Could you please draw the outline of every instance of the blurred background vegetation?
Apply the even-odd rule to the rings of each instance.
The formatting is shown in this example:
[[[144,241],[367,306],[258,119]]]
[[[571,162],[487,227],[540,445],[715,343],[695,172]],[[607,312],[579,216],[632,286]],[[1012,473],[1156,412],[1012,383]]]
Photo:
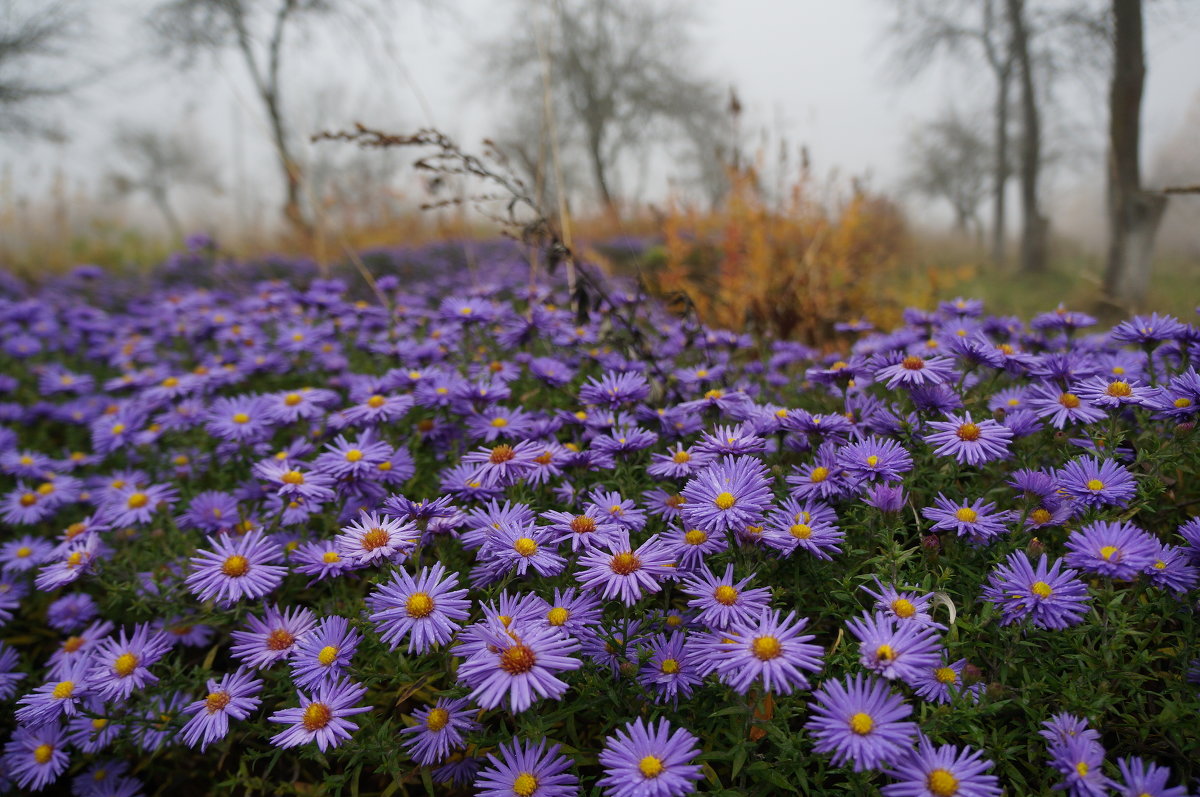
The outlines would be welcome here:
[[[0,266],[31,277],[87,262],[127,271],[160,262],[194,231],[213,235],[223,253],[240,258],[283,253],[334,263],[371,248],[496,236],[498,226],[460,201],[478,189],[470,179],[420,178],[406,152],[362,150],[312,137],[368,117],[407,131],[436,125],[487,138],[504,163],[589,258],[664,295],[684,295],[710,323],[823,342],[836,321],[863,317],[883,326],[897,321],[901,307],[965,295],[985,298],[993,312],[1028,314],[1063,302],[1110,318],[1145,308],[1190,315],[1200,300],[1200,169],[1200,8],[1181,0],[855,0],[835,8],[819,2],[741,4],[737,21],[766,39],[768,27],[801,26],[808,35],[837,41],[854,33],[869,49],[845,58],[871,62],[871,78],[888,97],[918,96],[924,116],[897,118],[885,129],[832,131],[877,143],[888,177],[879,180],[872,164],[818,162],[808,143],[819,127],[795,129],[763,111],[763,86],[743,85],[705,59],[725,30],[703,27],[729,5],[660,0],[509,0],[505,2],[380,0],[5,0],[0,8]],[[850,63],[834,63],[770,90],[803,108],[829,84],[855,101]],[[1175,92],[1166,112],[1155,112],[1153,142],[1140,136],[1147,74]],[[412,87],[416,108],[363,93],[391,82]],[[1156,73],[1156,63],[1179,64],[1181,47],[1190,75]],[[475,103],[488,113],[461,125]],[[734,58],[766,58],[752,50],[734,51]],[[237,99],[231,116],[223,92]]]

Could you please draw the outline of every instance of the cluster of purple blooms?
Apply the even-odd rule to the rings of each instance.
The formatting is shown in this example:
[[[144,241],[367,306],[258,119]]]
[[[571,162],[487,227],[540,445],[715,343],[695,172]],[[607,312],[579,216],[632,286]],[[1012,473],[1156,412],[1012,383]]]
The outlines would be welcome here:
[[[0,287],[0,426],[0,627],[35,605],[60,638],[46,660],[30,661],[19,645],[0,643],[0,699],[11,702],[14,727],[1,756],[0,789],[42,790],[83,760],[95,777],[74,793],[136,796],[144,788],[113,749],[217,746],[241,723],[269,722],[273,747],[338,748],[395,699],[361,668],[362,648],[457,661],[431,702],[407,710],[398,744],[439,783],[472,784],[478,794],[548,797],[577,794],[582,780],[560,744],[519,736],[479,749],[490,711],[518,715],[569,696],[581,671],[636,684],[647,701],[604,736],[596,785],[615,797],[664,797],[696,791],[711,744],[660,713],[680,710],[699,689],[721,689],[735,701],[796,700],[813,748],[837,766],[884,773],[887,797],[988,797],[1002,792],[985,751],[928,738],[914,718],[913,701],[956,707],[985,699],[976,668],[955,653],[953,600],[924,585],[877,577],[862,586],[837,623],[811,618],[785,585],[767,583],[749,562],[837,568],[854,533],[841,518],[869,509],[880,530],[910,528],[921,549],[988,561],[982,594],[959,596],[959,612],[982,600],[1007,624],[1035,635],[1085,623],[1099,584],[1148,586],[1192,602],[1200,575],[1200,517],[1166,531],[1150,515],[1131,512],[1146,474],[1114,433],[1136,426],[1189,434],[1200,404],[1200,329],[1172,318],[1148,315],[1087,337],[1095,319],[1060,308],[1031,321],[984,316],[978,302],[959,300],[930,313],[908,310],[904,326],[885,334],[857,322],[844,328],[859,337],[838,359],[789,341],[769,344],[769,361],[742,360],[748,337],[696,326],[645,302],[646,328],[656,330],[653,364],[605,343],[603,320],[580,321],[560,292],[511,280],[452,294],[448,277],[417,290],[391,275],[376,280],[391,307],[351,299],[342,280],[315,280],[305,289],[265,280],[240,293],[163,286],[122,309],[89,305],[75,275],[61,289],[28,296]],[[1069,794],[1186,795],[1155,762],[1122,758],[1118,780],[1105,775],[1098,733],[1064,713],[1046,722],[1051,763]],[[158,551],[160,567],[133,575],[135,599],[170,610],[150,623],[101,612],[105,582],[130,547]],[[919,461],[956,475],[921,506]],[[854,646],[855,667],[829,667],[835,639]],[[296,592],[354,602],[285,603]]]

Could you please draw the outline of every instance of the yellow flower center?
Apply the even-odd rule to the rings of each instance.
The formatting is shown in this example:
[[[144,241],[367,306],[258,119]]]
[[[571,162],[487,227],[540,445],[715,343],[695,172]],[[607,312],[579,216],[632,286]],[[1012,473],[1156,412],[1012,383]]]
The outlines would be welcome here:
[[[1052,514],[1044,508],[1040,507],[1031,512],[1031,518],[1040,525],[1043,525],[1049,522],[1052,518]]]
[[[927,777],[927,787],[930,792],[938,797],[952,797],[958,793],[958,779],[947,770],[938,768],[931,771]]]
[[[297,485],[303,484],[305,481],[304,476],[301,472],[294,470],[290,470],[283,474],[280,480],[286,484]]]
[[[781,644],[777,638],[772,636],[761,636],[754,639],[751,645],[751,649],[754,656],[760,660],[767,661],[774,659],[780,656],[782,652],[782,648]]]
[[[889,644],[883,644],[878,647],[876,651],[876,658],[882,662],[888,662],[893,661],[896,657],[894,649]]]
[[[521,537],[516,540],[513,545],[514,550],[520,555],[524,557],[532,556],[536,552],[538,548],[537,542],[530,538],[526,537]]]
[[[375,527],[370,529],[361,536],[361,545],[364,550],[368,551],[372,551],[385,546],[389,543],[390,538],[387,532],[381,528]]]
[[[250,563],[246,557],[239,555],[232,555],[225,560],[221,568],[221,572],[225,575],[231,577],[242,577],[250,570]]]
[[[1090,479],[1086,485],[1088,489],[1094,492],[1098,492],[1102,490],[1105,486],[1101,480],[1097,479]]]
[[[1109,545],[1106,545],[1101,548],[1099,552],[1102,558],[1103,558],[1107,561],[1112,561],[1114,556],[1118,556],[1118,562],[1119,560],[1119,551],[1117,547]]]
[[[951,667],[939,667],[934,672],[935,679],[939,682],[946,685],[950,685],[957,682],[957,674]]]
[[[874,467],[878,465],[879,461],[879,457],[876,455],[871,455],[866,458],[866,464],[870,467]]]
[[[925,362],[921,357],[914,355],[909,355],[902,360],[901,365],[905,370],[922,370],[925,366]]]
[[[1174,400],[1173,404],[1176,408],[1183,409],[1192,406],[1192,401],[1185,397],[1181,397]]]
[[[74,691],[75,685],[73,681],[64,681],[57,684],[52,692],[52,697],[59,700],[71,697]]]
[[[501,464],[510,461],[515,457],[515,450],[510,446],[502,444],[493,448],[489,456],[489,461],[493,464]]]
[[[1075,768],[1077,772],[1081,777],[1085,777],[1089,771],[1089,767],[1087,763],[1082,761],[1077,763]]]
[[[351,449],[346,452],[344,457],[347,462],[359,462],[363,457],[363,452],[358,449]]]
[[[429,713],[425,722],[427,729],[435,733],[440,731],[448,725],[450,719],[450,715],[448,711],[441,707],[435,707]]]
[[[377,409],[386,403],[386,399],[381,395],[375,394],[370,397],[366,402],[368,406],[374,409]]]
[[[1031,591],[1037,596],[1044,599],[1050,597],[1052,590],[1050,586],[1046,582],[1038,581],[1031,586]]]
[[[705,531],[698,529],[693,529],[686,532],[684,536],[684,541],[690,545],[697,546],[707,542],[708,536]]]
[[[525,772],[519,774],[513,783],[512,791],[519,797],[529,797],[534,794],[538,788],[539,784],[538,778],[531,773]]]
[[[811,483],[819,483],[825,481],[828,477],[830,472],[825,466],[816,466],[811,472],[809,477]]]
[[[433,612],[435,604],[432,598],[426,592],[414,592],[407,599],[405,603],[406,613],[411,617],[417,619],[424,618]]]
[[[285,395],[284,400],[284,404],[288,406],[296,406],[303,400],[300,394],[292,392]]]
[[[138,657],[130,652],[126,652],[117,657],[113,664],[113,669],[116,675],[121,678],[128,677],[137,667],[139,663]]]
[[[891,607],[896,616],[905,619],[912,617],[917,612],[914,606],[909,600],[902,598],[897,598],[891,603]]]
[[[809,539],[812,535],[811,527],[803,523],[797,523],[790,526],[789,532],[795,539]]]
[[[665,674],[677,674],[680,670],[680,664],[676,659],[668,658],[661,661],[660,670]]]
[[[32,548],[26,546],[22,546],[16,550],[15,556],[20,559],[29,557],[33,553]]]
[[[45,764],[50,761],[54,750],[53,746],[48,744],[41,744],[34,749],[33,754],[35,762],[39,764]]]
[[[341,559],[340,555],[335,551],[328,551],[322,554],[322,561],[327,564],[338,563]]]
[[[324,704],[315,702],[309,704],[305,709],[302,716],[302,724],[305,729],[311,732],[319,730],[325,727],[332,718],[332,711]]]
[[[638,764],[638,768],[643,777],[650,779],[657,778],[664,770],[664,765],[661,759],[653,755],[649,755],[642,758]]]
[[[111,434],[115,436],[121,434],[125,431],[126,427],[124,424],[119,423],[114,425],[111,429]]]
[[[615,573],[619,575],[628,575],[638,570],[641,566],[640,560],[636,555],[631,552],[622,552],[614,555],[611,560],[610,565],[610,569]]]
[[[586,515],[579,515],[574,517],[570,523],[570,527],[574,533],[590,533],[596,531],[596,524],[594,519]]]
[[[317,659],[322,666],[328,667],[335,661],[339,652],[337,647],[327,645],[318,652]]]
[[[1070,409],[1078,408],[1080,405],[1080,400],[1075,394],[1069,393],[1062,393],[1059,398],[1059,403],[1064,407]]]
[[[736,499],[734,495],[728,492],[722,492],[716,496],[714,502],[718,509],[723,510],[727,510],[734,506]]]
[[[1128,383],[1121,381],[1114,381],[1108,385],[1106,392],[1109,396],[1116,397],[1127,397],[1133,394],[1131,387]]]
[[[720,585],[715,590],[713,594],[715,600],[719,603],[727,606],[732,605],[736,602],[738,595],[738,591],[730,585]]]
[[[501,417],[495,417],[490,423],[491,426],[495,428],[502,428],[508,426],[508,419]]]
[[[871,716],[865,713],[860,712],[853,714],[849,721],[850,729],[856,734],[861,735],[865,735],[871,732],[874,726],[874,722]]]
[[[274,651],[279,651],[284,650],[292,646],[295,641],[295,636],[285,629],[279,628],[271,632],[266,641],[267,648]]]
[[[569,612],[566,608],[560,607],[554,607],[547,613],[547,620],[550,625],[558,627],[564,625],[569,618]]]
[[[62,650],[68,653],[73,653],[79,650],[85,643],[85,638],[78,636],[71,636],[63,643]]]
[[[955,516],[960,522],[971,523],[976,521],[978,516],[977,512],[973,509],[969,507],[962,507],[955,512]]]
[[[511,675],[518,675],[530,671],[536,663],[536,656],[533,650],[521,643],[517,644],[504,650],[500,655],[499,666],[503,670]]]
[[[220,691],[208,694],[205,703],[205,707],[208,713],[211,714],[224,709],[231,702],[231,695],[226,691]]]
[[[233,415],[232,420],[235,423],[240,425],[248,423],[250,419],[249,415],[245,413],[240,412]]]
[[[973,423],[966,423],[959,426],[956,432],[957,437],[964,441],[970,442],[978,440],[981,435],[980,427]]]

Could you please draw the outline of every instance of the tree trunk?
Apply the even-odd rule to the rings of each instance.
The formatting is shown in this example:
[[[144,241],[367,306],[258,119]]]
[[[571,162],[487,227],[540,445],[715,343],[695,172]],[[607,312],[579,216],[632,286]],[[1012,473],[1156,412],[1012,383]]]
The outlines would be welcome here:
[[[1030,56],[1028,35],[1024,15],[1024,0],[1007,0],[1013,51],[1021,76],[1021,100],[1022,122],[1021,161],[1020,175],[1022,210],[1021,271],[1027,273],[1040,273],[1046,271],[1046,243],[1049,221],[1040,213],[1038,193],[1040,166],[1040,121]]]
[[[1110,133],[1108,167],[1108,196],[1110,236],[1104,287],[1108,296],[1118,304],[1136,306],[1144,299],[1150,276],[1155,237],[1167,203],[1166,195],[1148,193],[1141,190],[1139,153],[1140,137],[1140,114],[1145,75],[1142,5],[1141,0],[1113,0],[1114,35],[1114,69],[1110,92]]]
[[[185,236],[181,222],[170,203],[166,188],[153,188],[150,192],[151,198],[166,222],[171,234],[176,241],[182,241]]]
[[[602,146],[601,135],[589,132],[588,139],[588,152],[594,179],[606,212],[616,217],[616,207],[608,184],[606,164]]]
[[[1011,77],[1011,60],[1007,60],[1003,69],[997,75],[997,91],[995,112],[995,156],[993,168],[993,207],[992,258],[997,267],[1004,264],[1006,253],[1006,190],[1009,173],[1008,132],[1009,89]]]

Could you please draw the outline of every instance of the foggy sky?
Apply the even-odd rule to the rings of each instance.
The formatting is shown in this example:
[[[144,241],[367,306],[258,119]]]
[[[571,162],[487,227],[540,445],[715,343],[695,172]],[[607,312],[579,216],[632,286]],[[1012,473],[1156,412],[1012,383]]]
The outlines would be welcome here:
[[[889,0],[702,0],[696,70],[738,90],[745,109],[744,128],[765,128],[808,146],[817,170],[866,177],[875,188],[895,189],[903,175],[905,136],[947,106],[987,114],[991,88],[988,75],[944,63],[913,85],[901,86],[887,74],[883,30],[890,18]],[[94,191],[115,160],[109,147],[113,130],[121,122],[191,133],[218,154],[225,193],[204,206],[183,204],[190,222],[198,223],[197,214],[263,196],[272,203],[279,179],[264,134],[265,127],[241,65],[232,53],[182,75],[149,55],[149,44],[137,21],[149,4],[143,0],[106,0],[90,4],[94,25],[79,44],[77,65],[106,70],[69,102],[50,107],[47,114],[69,132],[69,141],[59,144],[0,138],[0,168],[9,170],[16,194],[34,198],[45,193],[55,173],[64,175],[71,190]],[[322,29],[290,42],[284,60],[289,72],[289,111],[303,133],[347,126],[356,119],[400,132],[435,124],[470,146],[495,132],[502,104],[480,93],[475,45],[510,23],[498,0],[458,0],[430,13],[399,1],[399,13],[373,30]],[[1176,135],[1200,93],[1200,14],[1159,13],[1151,3],[1147,13],[1148,74],[1143,110],[1144,162],[1165,141]],[[1106,78],[1098,75],[1088,83],[1067,84],[1057,103],[1083,135],[1077,139],[1093,157],[1055,173],[1049,190],[1066,191],[1103,184],[1099,160],[1106,121]],[[672,164],[656,163],[649,196],[662,196]]]

